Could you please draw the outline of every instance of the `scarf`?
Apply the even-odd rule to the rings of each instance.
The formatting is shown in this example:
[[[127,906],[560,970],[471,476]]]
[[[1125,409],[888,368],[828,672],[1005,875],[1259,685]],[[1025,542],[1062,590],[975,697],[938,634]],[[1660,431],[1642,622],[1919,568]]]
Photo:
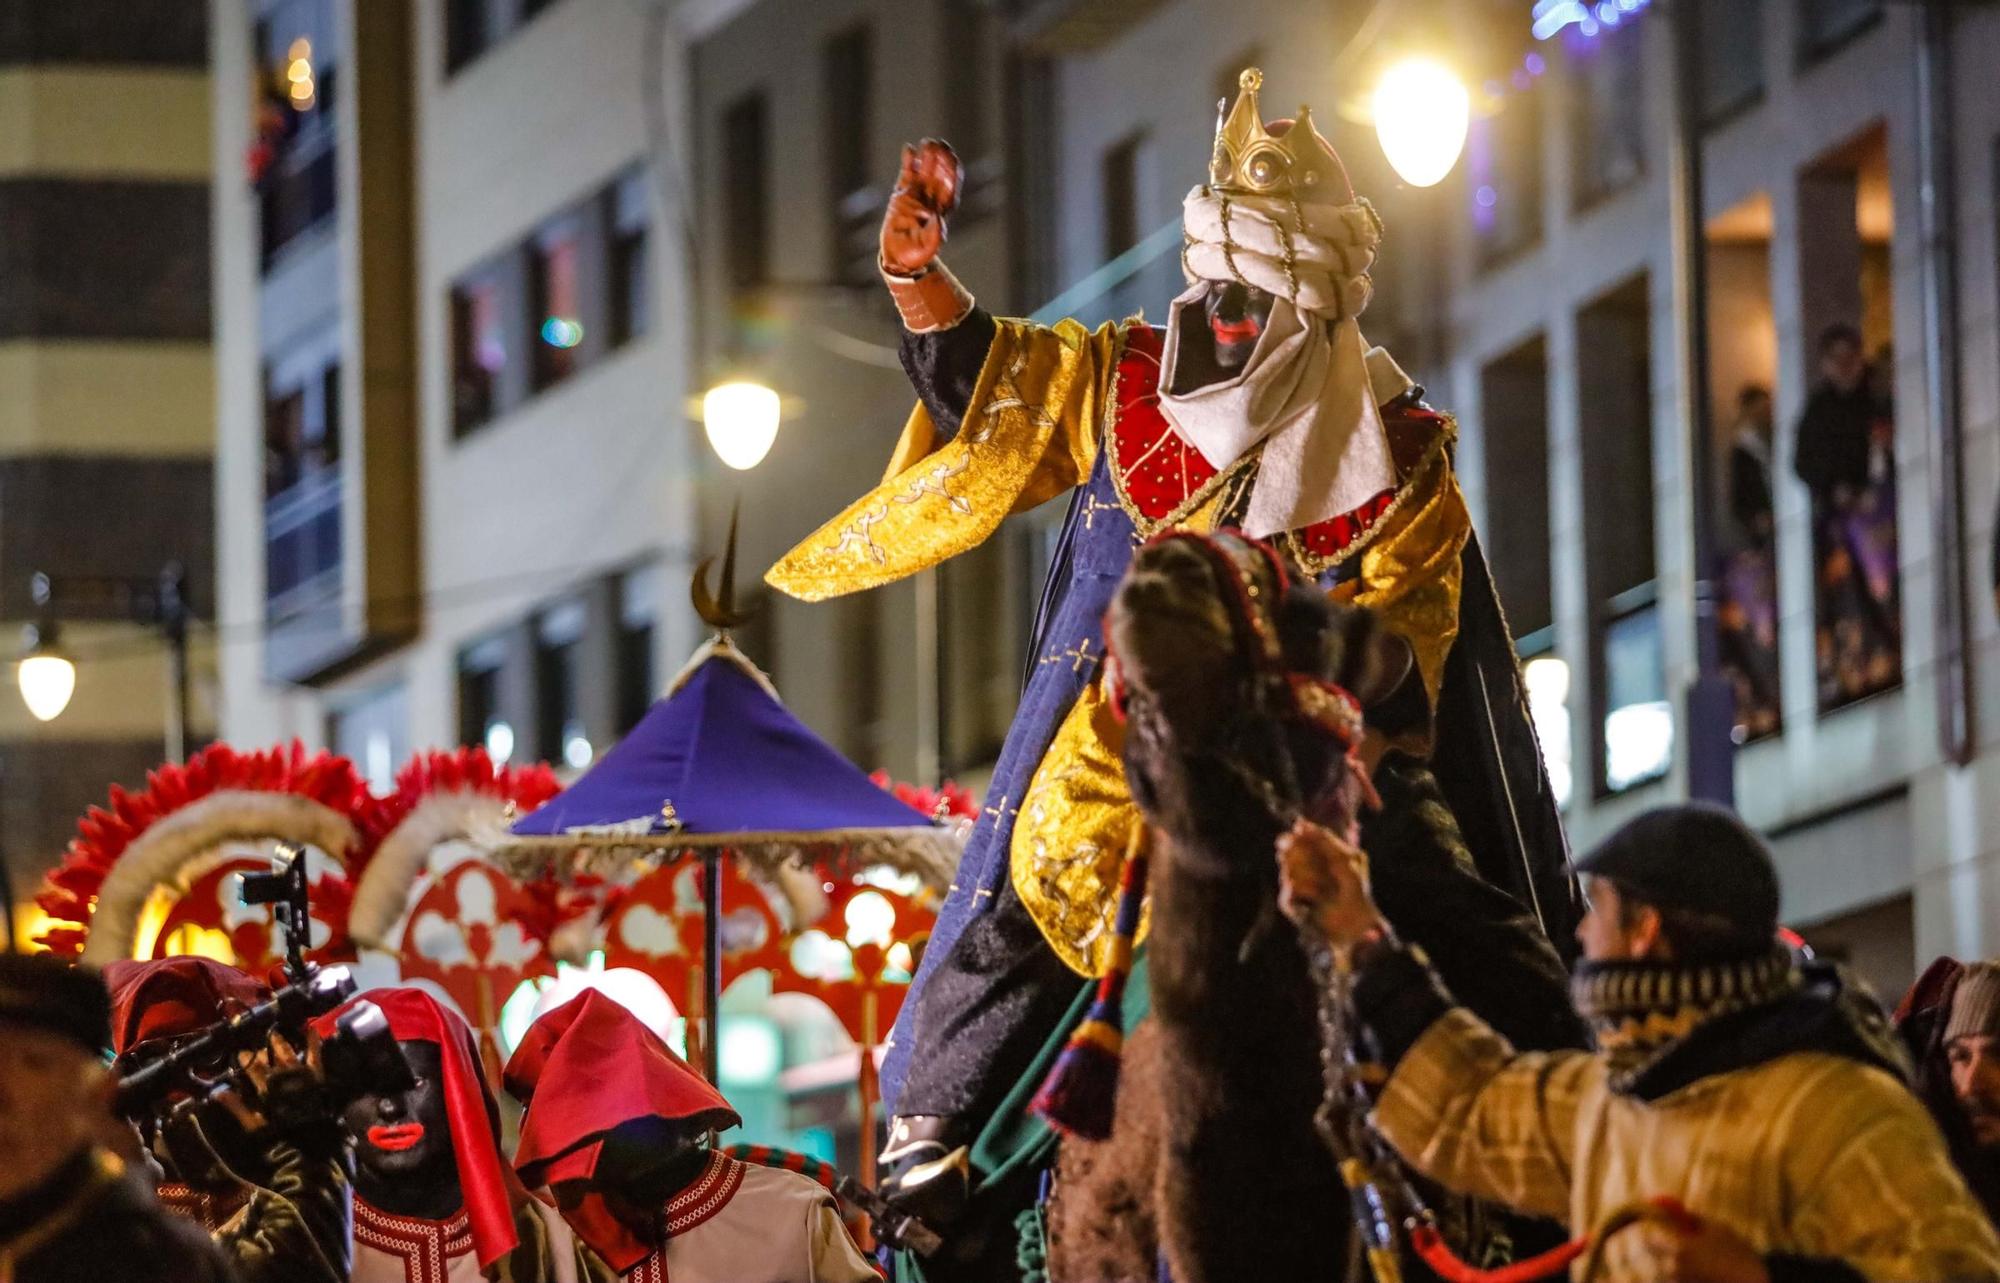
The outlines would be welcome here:
[[[1228,195],[1197,186],[1184,200],[1183,270],[1191,286],[1172,303],[1162,364],[1160,407],[1167,420],[1219,471],[1261,446],[1263,451],[1241,527],[1257,539],[1316,524],[1356,508],[1396,484],[1395,468],[1369,379],[1364,341],[1357,320],[1372,292],[1368,274],[1380,236],[1380,225],[1369,205],[1303,205],[1288,199]],[[1248,361],[1234,377],[1181,393],[1172,391],[1185,326],[1200,321],[1202,301],[1212,282],[1239,282],[1275,296],[1269,319]]]
[[[1736,1012],[1768,1006],[1794,994],[1802,979],[1789,949],[1776,944],[1770,951],[1731,961],[1703,964],[1640,961],[1582,962],[1571,983],[1574,1004],[1592,1030],[1599,1052],[1609,1061],[1611,1090],[1634,1095],[1650,1069],[1687,1042],[1698,1030]]]

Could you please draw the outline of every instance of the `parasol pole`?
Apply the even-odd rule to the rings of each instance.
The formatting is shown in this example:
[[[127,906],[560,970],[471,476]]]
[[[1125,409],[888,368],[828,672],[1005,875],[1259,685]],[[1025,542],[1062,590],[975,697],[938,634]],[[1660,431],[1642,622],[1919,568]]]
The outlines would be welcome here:
[[[706,1071],[712,1084],[720,1086],[720,1050],[719,1029],[722,963],[720,937],[722,911],[719,871],[723,850],[713,846],[703,848],[704,958],[702,978],[704,990],[703,1012],[704,1054]]]
[[[879,1087],[875,1064],[874,1051],[877,1039],[877,993],[872,985],[864,990],[862,1010],[862,1034],[858,1084],[860,1112],[858,1175],[861,1184],[872,1189],[876,1185],[877,1169],[877,1137],[874,1117]]]

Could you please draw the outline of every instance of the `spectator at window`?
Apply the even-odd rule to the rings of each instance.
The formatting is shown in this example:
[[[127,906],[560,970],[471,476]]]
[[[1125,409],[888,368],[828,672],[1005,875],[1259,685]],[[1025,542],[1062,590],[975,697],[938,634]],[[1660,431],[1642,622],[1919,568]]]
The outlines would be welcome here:
[[[1869,369],[1863,357],[1862,337],[1855,326],[1843,322],[1827,326],[1818,339],[1821,380],[1811,396],[1796,428],[1795,470],[1812,493],[1815,513],[1852,507],[1871,480],[1871,438],[1880,407],[1868,383]]]
[[[1757,547],[1769,541],[1773,525],[1773,504],[1771,484],[1771,458],[1773,423],[1771,393],[1759,384],[1745,384],[1739,392],[1736,418],[1731,431],[1730,476],[1731,513],[1743,543]]]

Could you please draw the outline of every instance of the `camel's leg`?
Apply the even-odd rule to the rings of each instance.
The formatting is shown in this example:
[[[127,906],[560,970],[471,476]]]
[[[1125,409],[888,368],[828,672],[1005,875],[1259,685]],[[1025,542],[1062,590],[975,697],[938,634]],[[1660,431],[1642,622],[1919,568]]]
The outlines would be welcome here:
[[[1161,1040],[1154,1022],[1146,1019],[1131,1034],[1123,1053],[1113,1135],[1103,1143],[1067,1138],[1060,1148],[1056,1188],[1048,1210],[1049,1272],[1052,1283],[1156,1283],[1159,1250],[1154,1194],[1161,1140]]]

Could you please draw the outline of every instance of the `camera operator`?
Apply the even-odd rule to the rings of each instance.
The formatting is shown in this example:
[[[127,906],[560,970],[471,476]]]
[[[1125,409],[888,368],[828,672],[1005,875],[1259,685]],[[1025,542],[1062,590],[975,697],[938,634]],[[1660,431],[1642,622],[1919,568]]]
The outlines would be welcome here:
[[[188,1107],[188,1091],[171,1092],[157,1105],[167,1116],[132,1119],[168,1178],[161,1188],[166,1199],[214,1233],[245,1283],[265,1279],[346,1283],[351,1252],[349,1152],[336,1118],[322,1105],[317,1057],[312,1045],[302,1055],[277,1031],[262,1050],[217,1057],[192,1069],[193,1085],[211,1086],[235,1071],[248,1090],[228,1086],[207,1105]],[[201,957],[175,957],[151,961],[113,963],[106,971],[114,996],[114,1043],[120,1072],[130,1073],[270,997],[270,991],[242,971]]]
[[[97,973],[49,957],[0,954],[0,1278],[32,1283],[223,1283],[231,1274],[217,1246],[193,1224],[162,1209],[109,1145],[118,1128],[110,1107],[114,1085],[101,1056],[110,1039],[108,994]]]

